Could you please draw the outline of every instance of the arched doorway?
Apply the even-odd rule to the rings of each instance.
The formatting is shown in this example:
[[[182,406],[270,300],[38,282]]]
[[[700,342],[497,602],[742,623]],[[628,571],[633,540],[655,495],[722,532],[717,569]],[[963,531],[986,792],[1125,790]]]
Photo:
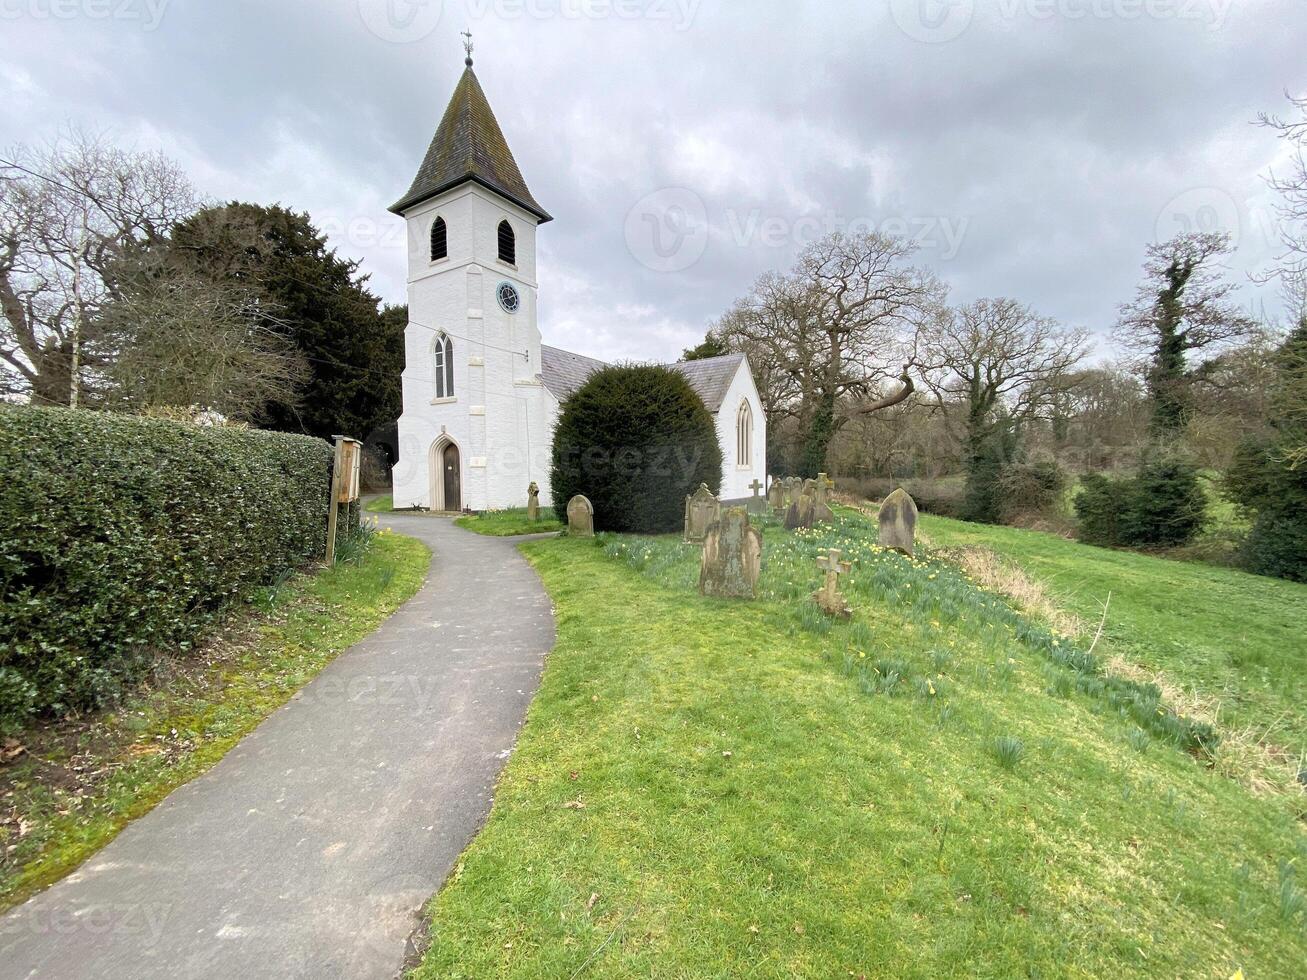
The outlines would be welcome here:
[[[441,509],[448,511],[456,511],[461,509],[461,487],[460,454],[457,446],[451,442],[445,446],[442,453],[443,493],[443,505]]]

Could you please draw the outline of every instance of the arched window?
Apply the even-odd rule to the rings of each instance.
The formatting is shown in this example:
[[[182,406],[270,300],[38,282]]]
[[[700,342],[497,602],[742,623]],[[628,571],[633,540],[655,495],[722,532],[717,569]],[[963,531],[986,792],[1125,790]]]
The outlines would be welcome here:
[[[751,466],[751,457],[753,426],[752,410],[749,402],[745,400],[741,404],[737,414],[737,466]]]
[[[515,235],[512,228],[507,220],[502,220],[498,227],[498,256],[501,261],[515,266]]]
[[[444,334],[436,336],[433,347],[433,375],[435,398],[450,398],[454,396],[453,350],[451,338]]]
[[[430,241],[430,256],[432,261],[447,258],[447,227],[444,218],[437,216],[432,226]]]

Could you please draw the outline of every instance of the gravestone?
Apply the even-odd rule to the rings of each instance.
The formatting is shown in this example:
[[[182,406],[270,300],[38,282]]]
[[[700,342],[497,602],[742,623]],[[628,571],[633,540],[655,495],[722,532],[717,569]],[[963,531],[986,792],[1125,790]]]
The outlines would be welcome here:
[[[897,550],[911,557],[914,555],[915,527],[918,512],[915,503],[910,495],[901,487],[894,490],[881,504],[878,512],[879,534],[879,544],[883,547]]]
[[[573,536],[592,537],[594,533],[593,518],[593,507],[590,501],[583,495],[578,494],[569,500],[567,507],[568,529],[568,535]]]
[[[755,598],[760,568],[762,541],[760,531],[750,525],[747,509],[733,506],[727,510],[721,519],[711,525],[705,537],[699,581],[699,590],[702,595],[730,598]]]
[[[851,616],[851,611],[844,596],[838,590],[838,579],[840,575],[848,573],[851,569],[851,562],[841,560],[841,550],[831,548],[826,555],[819,556],[817,560],[818,568],[826,574],[824,584],[813,594],[813,598],[826,614],[847,618]]]
[[[709,525],[720,519],[721,511],[719,500],[709,489],[706,484],[702,483],[693,495],[687,495],[685,501],[684,542],[702,542],[706,535]]]
[[[785,527],[790,530],[812,527],[816,500],[814,482],[810,480],[803,483],[803,490],[796,500],[790,504],[785,517]]]
[[[801,496],[803,481],[798,476],[792,476],[787,479],[786,484],[787,495],[786,506],[796,503]]]
[[[539,489],[537,483],[533,481],[529,484],[528,491],[527,518],[531,521],[537,521],[539,518],[539,499],[538,501]]]
[[[834,523],[834,515],[828,503],[828,491],[834,487],[834,482],[829,479],[827,473],[821,472],[814,483],[814,492],[815,496],[814,503],[812,523]]]
[[[765,497],[760,496],[760,492],[765,488],[764,484],[756,478],[747,486],[752,492],[752,496],[748,503],[748,512],[752,514],[760,514],[765,515],[767,510],[767,501]]]
[[[773,477],[768,494],[768,503],[774,515],[783,518],[786,504],[786,495],[785,484],[781,479]]]

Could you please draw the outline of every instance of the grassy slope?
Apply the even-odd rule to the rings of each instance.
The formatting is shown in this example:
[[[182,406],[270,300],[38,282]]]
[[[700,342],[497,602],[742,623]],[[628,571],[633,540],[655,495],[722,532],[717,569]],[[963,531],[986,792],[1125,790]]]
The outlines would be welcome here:
[[[0,863],[0,909],[8,907],[68,873],[114,837],[127,822],[147,812],[175,788],[206,771],[244,736],[343,650],[371,632],[422,585],[430,556],[421,541],[381,532],[360,564],[340,564],[319,574],[294,578],[277,593],[270,615],[234,640],[246,650],[208,673],[187,676],[133,700],[82,731],[79,763],[95,768],[107,765],[113,773],[76,800],[42,780],[43,755],[39,733],[29,733],[33,752],[0,771],[0,793],[29,829]],[[49,762],[66,763],[67,742],[48,742]]]
[[[967,605],[960,576],[871,550],[869,530],[846,522],[841,533],[797,537],[768,530],[763,603],[705,601],[693,593],[694,552],[672,541],[630,541],[612,557],[590,542],[565,539],[525,544],[556,605],[560,635],[488,822],[433,905],[433,943],[419,972],[422,977],[593,976],[1100,975],[1290,975],[1307,957],[1307,926],[1281,862],[1307,860],[1305,837],[1288,816],[1157,740],[1146,749],[1139,730],[1086,695],[1052,696],[1048,660]],[[847,590],[857,610],[853,625],[833,627],[803,611],[818,546],[839,540],[857,563]],[[876,693],[865,663],[900,657],[906,678],[890,694]],[[991,747],[1000,734],[1020,737],[1027,753],[1013,771],[1000,768]]]
[[[1230,725],[1273,729],[1271,738],[1298,754],[1307,753],[1307,612],[1307,585],[1252,575],[1237,570],[1089,546],[1050,534],[1005,527],[993,527],[923,515],[921,527],[936,546],[982,546],[1008,557],[1051,587],[1061,605],[1094,624],[1101,619],[1103,602],[1111,595],[1104,635],[1111,647],[1135,663],[1164,672],[1188,689],[1222,700],[1221,720]]]
[[[561,530],[563,525],[555,518],[552,509],[542,509],[540,519],[533,522],[528,519],[526,507],[522,507],[462,516],[455,519],[457,525],[480,534],[494,536],[512,536],[537,533],[545,533]]]

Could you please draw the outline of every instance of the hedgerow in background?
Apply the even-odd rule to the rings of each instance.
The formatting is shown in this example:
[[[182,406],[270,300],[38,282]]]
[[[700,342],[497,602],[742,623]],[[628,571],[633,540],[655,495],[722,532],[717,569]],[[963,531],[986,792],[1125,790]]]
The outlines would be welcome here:
[[[309,437],[89,412],[0,405],[0,468],[6,485],[0,497],[0,726],[11,727],[34,714],[94,708],[113,699],[147,667],[157,650],[188,647],[223,607],[323,553],[332,451],[326,442]]]
[[[566,504],[575,494],[584,494],[593,503],[595,529],[652,533],[675,531],[682,526],[685,496],[704,482],[715,492],[721,485],[722,457],[712,416],[684,377],[672,369],[656,366],[612,366],[596,372],[563,404],[553,441],[551,489],[557,519],[566,521]]]

